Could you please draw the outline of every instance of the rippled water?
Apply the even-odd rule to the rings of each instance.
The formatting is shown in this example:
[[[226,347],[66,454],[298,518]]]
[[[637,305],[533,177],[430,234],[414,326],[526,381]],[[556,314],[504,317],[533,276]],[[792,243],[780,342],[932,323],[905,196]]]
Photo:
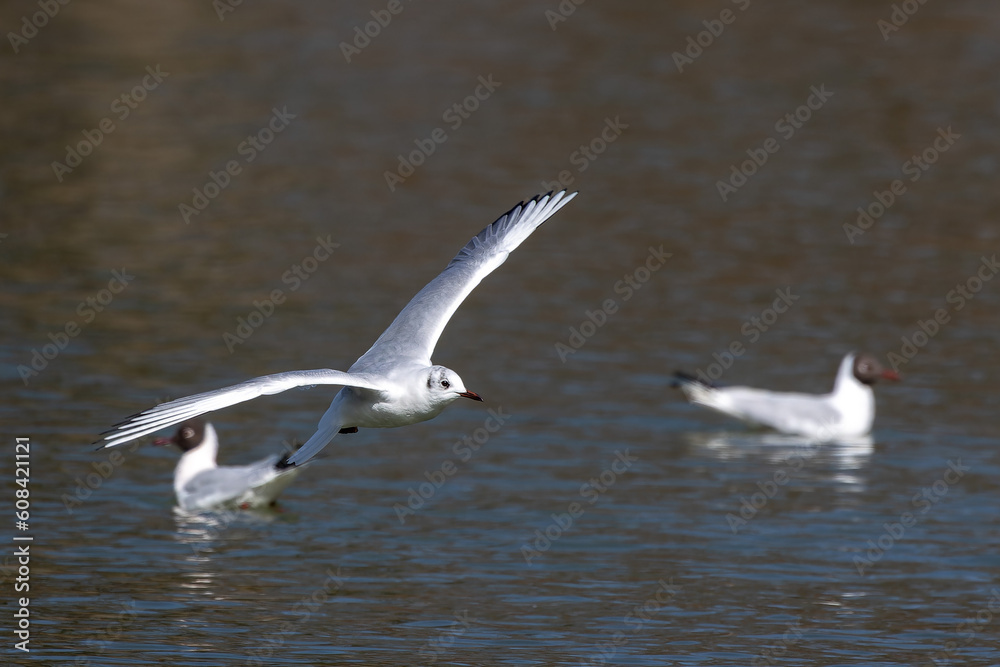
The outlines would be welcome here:
[[[927,3],[892,31],[892,3],[599,3],[548,3],[404,4],[364,47],[344,48],[390,5],[335,2],[242,3],[219,17],[213,3],[63,5],[34,35],[1,48],[0,265],[7,441],[0,494],[13,506],[14,437],[31,440],[30,655],[14,650],[15,546],[3,551],[4,652],[17,664],[380,664],[865,665],[1000,664],[996,437],[997,181],[1000,26],[992,3]],[[87,444],[105,427],[158,401],[285,369],[346,368],[472,235],[516,202],[561,183],[582,192],[470,296],[441,338],[434,360],[455,369],[488,403],[457,405],[425,425],[339,437],[269,513],[183,515],[174,509],[171,452],[145,445],[95,453]],[[715,372],[725,382],[816,392],[828,390],[843,352],[866,349],[899,367],[905,382],[878,388],[878,414],[871,440],[820,446],[751,430],[688,405],[668,385],[674,368]],[[225,463],[245,463],[307,436],[335,390],[320,388],[277,395],[214,414]],[[39,6],[21,1],[0,8],[8,32],[21,30]],[[779,291],[791,305],[772,311]]]

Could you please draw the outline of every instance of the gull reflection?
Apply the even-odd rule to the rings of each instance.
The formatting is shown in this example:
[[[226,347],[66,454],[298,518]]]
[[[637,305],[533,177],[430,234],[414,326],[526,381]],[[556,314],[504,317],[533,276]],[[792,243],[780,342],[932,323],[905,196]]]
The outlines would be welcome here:
[[[868,435],[824,441],[798,436],[766,432],[692,432],[686,434],[686,440],[693,450],[723,461],[749,459],[766,461],[776,466],[788,466],[795,470],[807,468],[822,476],[825,471],[834,482],[844,485],[846,490],[857,491],[863,490],[865,481],[861,473],[869,462],[874,450],[874,439]]]
[[[200,555],[213,553],[224,542],[239,538],[245,528],[273,523],[279,516],[279,512],[270,508],[255,510],[243,510],[221,509],[208,512],[200,511],[188,511],[174,506],[174,516],[176,528],[175,539],[184,544],[191,546],[194,553]]]

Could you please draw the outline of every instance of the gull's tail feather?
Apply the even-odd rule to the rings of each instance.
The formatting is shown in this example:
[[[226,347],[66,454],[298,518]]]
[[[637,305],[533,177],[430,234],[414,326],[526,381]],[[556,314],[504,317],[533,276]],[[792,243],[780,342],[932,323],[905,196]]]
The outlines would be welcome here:
[[[682,371],[675,371],[671,385],[671,387],[680,388],[690,402],[714,407],[718,401],[715,400],[718,393],[718,387],[712,383],[707,383],[696,376]]]
[[[681,388],[685,385],[693,383],[711,387],[716,386],[713,384],[704,382],[696,376],[681,370],[674,371],[674,373],[672,381],[670,386],[673,388]]]

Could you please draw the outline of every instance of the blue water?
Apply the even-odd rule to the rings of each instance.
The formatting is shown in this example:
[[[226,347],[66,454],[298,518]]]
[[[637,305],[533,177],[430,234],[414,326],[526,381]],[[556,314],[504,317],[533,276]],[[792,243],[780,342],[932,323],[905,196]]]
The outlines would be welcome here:
[[[890,665],[999,664],[1000,583],[997,579],[996,317],[1000,296],[990,260],[998,248],[996,85],[1000,38],[990,4],[966,1],[924,5],[885,40],[876,22],[891,16],[891,4],[582,4],[552,31],[545,3],[487,3],[446,9],[407,3],[348,64],[340,45],[386,5],[296,2],[238,6],[220,20],[210,2],[130,10],[68,4],[25,44],[0,51],[6,141],[0,147],[0,289],[7,471],[14,470],[14,437],[30,438],[31,504],[30,537],[30,654],[15,650],[16,560],[10,545],[2,556],[5,654],[16,665],[328,665],[343,664]],[[485,224],[556,179],[582,192],[468,297],[445,331],[433,359],[456,370],[487,403],[455,405],[427,424],[340,436],[268,512],[182,515],[171,494],[175,453],[141,443],[98,453],[89,445],[110,424],[158,402],[282,370],[350,366],[416,292]],[[817,445],[747,428],[689,405],[668,385],[674,369],[716,371],[724,382],[815,393],[828,390],[843,353],[867,349],[902,372],[903,383],[877,387],[878,413],[870,441]],[[222,463],[246,463],[308,437],[335,390],[319,387],[263,398],[210,416],[220,433]],[[106,116],[116,127],[60,181],[52,167]],[[673,56],[728,7],[735,17],[681,73]],[[157,65],[169,74],[123,119],[110,106]],[[723,200],[718,185],[771,138],[780,146]],[[949,127],[960,136],[914,179],[906,166]],[[834,93],[791,133],[777,124],[821,86]],[[845,230],[896,181],[904,189],[860,235]],[[439,128],[447,135],[401,183],[387,178]],[[251,155],[239,148],[284,107],[295,117]],[[236,344],[229,338],[264,299],[275,299],[274,311]],[[193,206],[214,175],[226,185],[186,222],[181,204]],[[19,3],[0,10],[10,31],[38,7]],[[778,290],[796,296],[785,312],[771,311]],[[321,240],[336,246],[323,261],[307,262]],[[0,483],[0,497],[14,505],[13,472]],[[476,98],[479,76],[501,84]],[[651,248],[671,256],[649,272]],[[491,414],[504,414],[501,428],[485,432]],[[134,275],[121,290],[112,271]]]

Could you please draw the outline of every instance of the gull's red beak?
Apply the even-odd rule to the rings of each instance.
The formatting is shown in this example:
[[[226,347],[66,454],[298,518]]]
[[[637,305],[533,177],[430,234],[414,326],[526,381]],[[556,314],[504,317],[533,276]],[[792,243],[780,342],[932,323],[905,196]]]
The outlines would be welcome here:
[[[168,445],[173,444],[174,440],[171,438],[167,438],[161,437],[154,439],[152,444],[155,446],[164,446]]]
[[[458,394],[459,396],[481,402],[484,402],[484,399],[474,392],[468,391],[464,392],[461,392]]]
[[[901,381],[901,376],[896,372],[892,370],[887,369],[882,372],[881,377],[888,380],[897,381]]]

